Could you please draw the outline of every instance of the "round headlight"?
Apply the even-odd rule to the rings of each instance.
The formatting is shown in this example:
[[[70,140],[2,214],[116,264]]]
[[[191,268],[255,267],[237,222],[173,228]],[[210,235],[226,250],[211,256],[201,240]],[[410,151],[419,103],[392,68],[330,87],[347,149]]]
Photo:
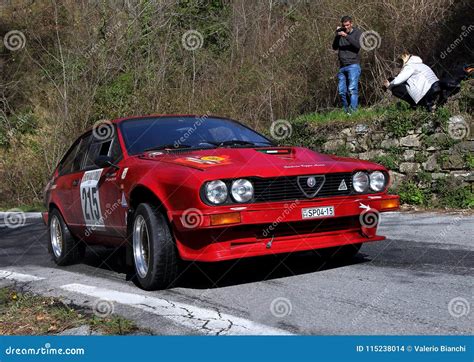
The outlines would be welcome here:
[[[355,191],[360,193],[364,192],[368,189],[369,185],[369,177],[366,172],[359,171],[353,175],[353,187]]]
[[[378,192],[382,191],[385,187],[385,184],[386,180],[385,176],[382,172],[378,171],[377,171],[370,173],[370,188],[374,191]]]
[[[252,199],[254,193],[254,189],[252,184],[249,180],[243,179],[239,179],[232,182],[231,193],[235,201],[240,202],[247,202]]]
[[[214,204],[221,204],[225,202],[227,198],[228,194],[227,186],[226,185],[223,181],[219,180],[215,180],[210,182],[206,184],[205,191],[206,197],[208,201]]]

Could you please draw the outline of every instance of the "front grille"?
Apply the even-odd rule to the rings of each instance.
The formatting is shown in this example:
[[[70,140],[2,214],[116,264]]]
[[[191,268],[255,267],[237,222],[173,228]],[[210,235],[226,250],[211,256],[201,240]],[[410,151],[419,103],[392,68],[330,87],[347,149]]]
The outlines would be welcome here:
[[[254,198],[255,202],[266,202],[315,198],[350,195],[352,191],[352,173],[332,173],[324,175],[307,175],[287,177],[265,178],[251,178],[254,186]],[[312,176],[315,177],[316,183],[314,187],[307,186],[307,178]],[[346,186],[346,190],[339,190],[343,180]]]

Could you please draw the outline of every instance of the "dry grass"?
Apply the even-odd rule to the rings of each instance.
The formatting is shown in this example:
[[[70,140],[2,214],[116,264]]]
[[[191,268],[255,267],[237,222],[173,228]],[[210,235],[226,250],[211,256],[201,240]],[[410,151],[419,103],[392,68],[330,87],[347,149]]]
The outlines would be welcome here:
[[[99,318],[89,312],[69,306],[65,304],[56,298],[39,296],[26,293],[18,292],[9,288],[0,288],[0,335],[37,335],[58,334],[68,329],[78,327],[84,325],[89,325],[92,330],[109,335],[121,335],[133,333],[138,330],[134,323],[121,317],[116,316],[112,316],[105,318]]]

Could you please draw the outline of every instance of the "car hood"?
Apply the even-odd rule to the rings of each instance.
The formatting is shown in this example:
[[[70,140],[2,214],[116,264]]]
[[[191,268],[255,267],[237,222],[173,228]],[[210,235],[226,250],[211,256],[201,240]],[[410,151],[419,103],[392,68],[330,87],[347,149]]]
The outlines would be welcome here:
[[[206,176],[219,178],[253,176],[259,177],[286,176],[305,174],[317,174],[333,172],[350,172],[363,169],[374,170],[385,170],[382,166],[366,161],[356,159],[340,157],[318,153],[305,148],[297,147],[271,147],[267,148],[222,148],[198,150],[153,151],[141,156],[143,159],[159,161],[181,168],[193,169],[197,171],[202,171]]]

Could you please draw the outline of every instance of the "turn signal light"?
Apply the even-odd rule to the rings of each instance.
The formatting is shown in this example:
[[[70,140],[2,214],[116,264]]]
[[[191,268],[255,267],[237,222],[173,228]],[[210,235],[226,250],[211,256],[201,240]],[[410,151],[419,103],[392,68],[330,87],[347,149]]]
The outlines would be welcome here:
[[[400,205],[399,199],[397,197],[396,199],[392,199],[384,200],[381,201],[381,208],[382,210],[395,209],[399,209]]]
[[[238,212],[232,212],[234,213],[229,213],[221,214],[211,215],[211,226],[222,225],[239,223],[241,222],[241,214]]]

